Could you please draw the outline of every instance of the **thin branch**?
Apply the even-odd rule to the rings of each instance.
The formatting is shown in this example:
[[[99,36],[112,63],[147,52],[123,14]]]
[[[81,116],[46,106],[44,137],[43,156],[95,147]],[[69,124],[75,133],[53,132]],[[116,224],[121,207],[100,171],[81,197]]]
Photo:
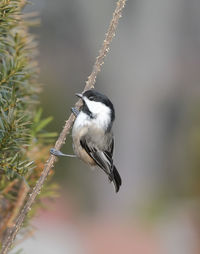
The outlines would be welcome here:
[[[23,205],[26,198],[27,192],[28,194],[29,189],[25,182],[23,181],[22,180],[20,187],[18,191],[18,195],[15,203],[13,208],[12,209],[12,213],[8,213],[8,215],[4,222],[3,226],[1,228],[0,236],[4,233],[4,235],[8,235],[9,233],[10,228],[12,228],[18,215],[20,210]],[[11,184],[5,189],[4,189],[3,193],[9,192],[16,183],[17,183],[18,179],[16,179],[10,183],[14,183],[11,185]],[[6,232],[3,231],[5,231],[6,228]]]
[[[18,192],[18,197],[16,201],[15,207],[12,213],[12,215],[9,219],[8,224],[8,228],[10,228],[14,225],[15,219],[16,219],[20,209],[23,205],[26,198],[26,196],[29,190],[29,188],[23,180],[20,187],[20,188]]]
[[[3,195],[9,192],[18,181],[18,179],[14,179],[13,181],[9,183],[7,187],[3,190],[2,191],[0,194],[1,195]]]
[[[43,171],[40,177],[32,191],[29,195],[28,199],[26,203],[20,213],[13,228],[5,241],[4,241],[2,249],[1,254],[6,254],[10,248],[18,232],[22,225],[26,215],[30,211],[32,206],[44,183],[50,171],[54,166],[56,159],[55,155],[51,155],[46,163]],[[126,2],[126,0],[118,0],[117,5],[115,10],[110,24],[98,56],[94,65],[91,75],[89,76],[85,86],[84,91],[94,88],[94,86],[98,72],[100,72],[102,66],[104,62],[104,59],[108,52],[110,44],[115,34],[119,19]],[[75,119],[75,117],[72,113],[66,122],[64,127],[55,145],[55,149],[59,150],[65,142],[66,138],[70,131],[70,129]],[[82,104],[80,99],[74,106],[79,109]]]

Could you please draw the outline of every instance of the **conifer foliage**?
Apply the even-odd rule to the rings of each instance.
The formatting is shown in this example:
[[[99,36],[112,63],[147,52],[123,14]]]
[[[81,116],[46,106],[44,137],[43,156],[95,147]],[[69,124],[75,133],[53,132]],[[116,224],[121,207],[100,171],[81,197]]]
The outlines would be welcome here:
[[[46,144],[52,141],[56,134],[54,133],[48,133],[44,131],[44,127],[51,121],[51,117],[42,120],[42,109],[37,110],[38,98],[38,94],[41,90],[40,85],[37,80],[38,76],[38,67],[35,58],[37,51],[36,47],[37,45],[33,37],[28,30],[31,20],[27,18],[28,14],[23,14],[22,10],[26,4],[26,0],[1,0],[0,3],[0,242],[5,237],[9,229],[13,224],[20,209],[24,203],[29,187],[32,187],[39,176],[48,155],[49,146]]]

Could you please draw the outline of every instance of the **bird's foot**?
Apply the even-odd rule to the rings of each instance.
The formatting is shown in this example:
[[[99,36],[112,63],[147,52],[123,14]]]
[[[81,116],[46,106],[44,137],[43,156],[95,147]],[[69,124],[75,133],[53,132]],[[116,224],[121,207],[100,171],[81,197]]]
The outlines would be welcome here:
[[[76,155],[65,154],[58,150],[54,148],[51,148],[50,151],[51,154],[55,156],[59,156],[72,157],[76,157]]]
[[[71,110],[73,114],[77,117],[79,113],[79,110],[76,108],[72,107]]]

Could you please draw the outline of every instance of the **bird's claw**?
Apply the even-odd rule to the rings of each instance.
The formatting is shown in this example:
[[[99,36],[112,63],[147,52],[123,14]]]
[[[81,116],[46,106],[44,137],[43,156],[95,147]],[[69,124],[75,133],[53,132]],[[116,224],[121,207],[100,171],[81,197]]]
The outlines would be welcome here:
[[[77,117],[79,113],[79,110],[76,108],[72,107],[71,110],[73,114]]]
[[[51,154],[55,156],[59,156],[61,152],[58,150],[54,148],[51,148],[50,151]]]

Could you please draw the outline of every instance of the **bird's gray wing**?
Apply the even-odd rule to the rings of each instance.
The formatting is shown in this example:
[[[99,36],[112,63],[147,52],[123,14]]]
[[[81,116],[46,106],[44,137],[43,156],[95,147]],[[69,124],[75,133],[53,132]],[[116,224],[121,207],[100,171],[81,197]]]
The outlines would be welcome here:
[[[110,156],[110,151],[102,151],[97,148],[93,143],[88,141],[87,138],[88,137],[83,137],[80,141],[82,147],[88,154],[105,173],[110,177],[111,177],[113,161],[111,157]]]
[[[112,138],[112,140],[110,144],[107,149],[107,150],[104,151],[105,154],[107,158],[110,162],[112,165],[113,163],[113,159],[112,161],[114,146],[114,138]]]
[[[113,163],[113,159],[112,159],[114,144],[114,140],[113,138],[111,144],[106,151],[102,151],[98,149],[95,145],[90,142],[88,142],[86,137],[83,137],[80,141],[82,147],[88,154],[104,172],[107,174],[110,181],[113,182],[115,189],[116,192],[118,192],[122,182],[120,175],[115,166]]]

